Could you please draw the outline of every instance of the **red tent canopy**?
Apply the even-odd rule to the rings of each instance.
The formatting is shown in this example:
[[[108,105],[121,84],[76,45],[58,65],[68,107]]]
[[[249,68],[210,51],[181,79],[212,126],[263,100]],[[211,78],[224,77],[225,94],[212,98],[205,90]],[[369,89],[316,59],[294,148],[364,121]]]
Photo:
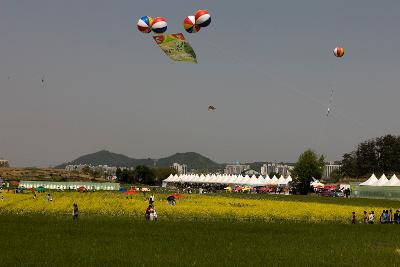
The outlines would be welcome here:
[[[127,191],[123,193],[126,195],[132,195],[137,194],[137,191],[134,189],[130,189]]]
[[[177,199],[185,198],[184,197],[184,196],[180,194],[174,193],[171,195],[173,196]]]

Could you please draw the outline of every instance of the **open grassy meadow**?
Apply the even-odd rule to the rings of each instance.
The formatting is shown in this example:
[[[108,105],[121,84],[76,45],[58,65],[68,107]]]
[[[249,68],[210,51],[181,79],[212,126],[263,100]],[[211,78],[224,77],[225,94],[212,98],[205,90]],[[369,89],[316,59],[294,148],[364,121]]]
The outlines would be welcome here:
[[[53,202],[45,202],[45,194],[38,194],[40,200],[33,200],[32,194],[13,194],[3,192],[4,200],[0,205],[1,240],[0,245],[2,266],[18,266],[22,265],[41,266],[206,266],[362,266],[400,266],[400,225],[365,225],[361,223],[349,225],[352,210],[356,211],[360,218],[362,210],[375,210],[379,218],[380,210],[400,207],[400,202],[379,200],[322,198],[311,196],[239,195],[232,194],[200,195],[184,195],[184,199],[177,200],[177,207],[169,206],[165,200],[166,194],[156,194],[155,206],[158,213],[158,221],[154,223],[144,221],[144,212],[147,203],[142,194],[127,198],[122,194],[106,192],[84,193],[69,192],[52,194]],[[78,220],[72,220],[72,206],[74,202],[79,203],[80,213]]]

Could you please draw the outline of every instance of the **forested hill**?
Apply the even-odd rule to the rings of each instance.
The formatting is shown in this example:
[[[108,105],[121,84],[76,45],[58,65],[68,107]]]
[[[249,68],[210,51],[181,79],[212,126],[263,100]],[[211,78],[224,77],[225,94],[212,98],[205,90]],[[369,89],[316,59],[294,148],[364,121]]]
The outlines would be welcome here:
[[[97,165],[119,166],[122,167],[135,167],[139,165],[144,165],[152,167],[154,166],[154,162],[156,161],[156,166],[161,167],[169,167],[174,163],[185,164],[188,166],[188,170],[194,169],[199,170],[209,170],[209,171],[221,169],[222,165],[215,162],[210,159],[199,154],[194,152],[177,153],[168,157],[162,158],[155,160],[150,158],[146,159],[136,159],[120,154],[113,153],[106,150],[102,150],[95,153],[85,155],[78,158],[72,161],[58,165],[56,168],[64,169],[66,165],[71,165],[88,164],[96,166]]]

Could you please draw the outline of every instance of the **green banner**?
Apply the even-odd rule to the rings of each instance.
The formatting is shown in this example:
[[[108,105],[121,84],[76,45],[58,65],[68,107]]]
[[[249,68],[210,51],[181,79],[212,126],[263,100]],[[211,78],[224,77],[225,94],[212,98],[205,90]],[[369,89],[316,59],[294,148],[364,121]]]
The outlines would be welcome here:
[[[192,62],[197,64],[197,60],[196,55],[193,49],[187,41],[182,33],[176,33],[178,34],[158,35],[153,37],[158,45],[164,52],[169,58],[175,61],[181,61]]]

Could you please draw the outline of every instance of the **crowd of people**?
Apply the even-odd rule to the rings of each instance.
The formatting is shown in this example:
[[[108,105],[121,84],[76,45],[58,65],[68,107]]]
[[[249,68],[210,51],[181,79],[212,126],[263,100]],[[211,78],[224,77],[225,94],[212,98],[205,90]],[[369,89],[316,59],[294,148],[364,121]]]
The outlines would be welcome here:
[[[384,224],[399,224],[400,222],[400,213],[398,209],[397,211],[393,213],[391,209],[387,210],[383,210],[383,211],[379,219],[379,223]],[[363,223],[366,224],[374,224],[376,221],[375,215],[374,211],[370,211],[368,214],[366,210],[363,213]],[[356,216],[355,212],[352,212],[352,218],[351,222],[352,224],[356,224]]]

